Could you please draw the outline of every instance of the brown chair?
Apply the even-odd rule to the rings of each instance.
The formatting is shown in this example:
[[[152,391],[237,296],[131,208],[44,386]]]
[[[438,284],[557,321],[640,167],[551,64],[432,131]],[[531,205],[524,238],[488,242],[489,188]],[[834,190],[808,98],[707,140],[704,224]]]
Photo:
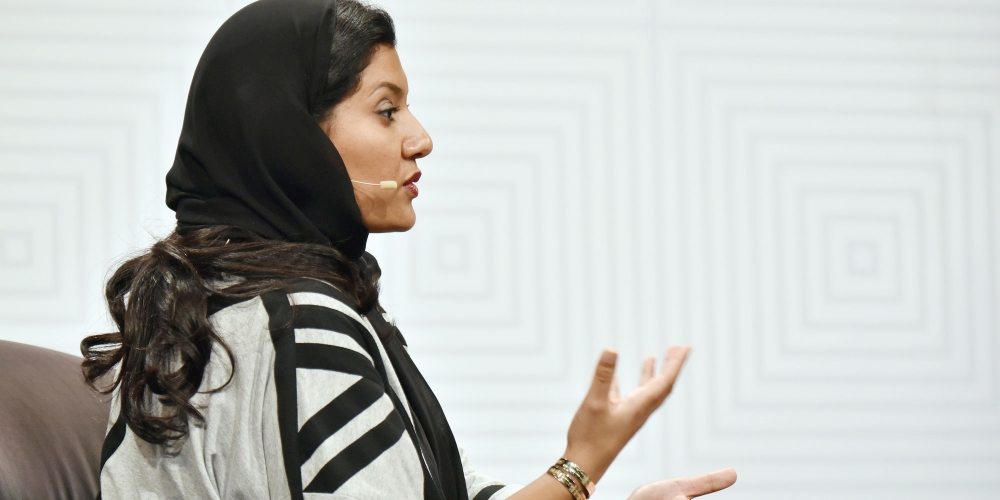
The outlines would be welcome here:
[[[46,349],[12,342],[0,341],[0,500],[94,500],[98,494],[100,455],[109,415],[108,397],[99,395],[84,383],[80,368],[81,358]]]

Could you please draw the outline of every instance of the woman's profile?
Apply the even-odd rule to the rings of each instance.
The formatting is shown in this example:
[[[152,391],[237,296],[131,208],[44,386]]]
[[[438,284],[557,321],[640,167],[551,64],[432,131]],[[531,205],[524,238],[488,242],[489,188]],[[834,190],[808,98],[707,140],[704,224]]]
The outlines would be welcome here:
[[[566,452],[527,486],[510,485],[474,471],[453,435],[440,405],[408,353],[403,333],[386,320],[378,299],[381,269],[365,248],[369,232],[407,231],[414,226],[419,160],[432,152],[432,140],[407,107],[408,83],[395,48],[396,34],[388,13],[352,0],[259,0],[230,17],[210,41],[194,74],[175,160],[167,176],[167,205],[176,212],[177,230],[140,255],[123,263],[108,281],[105,295],[118,332],[88,337],[82,344],[85,377],[92,385],[113,375],[111,421],[101,457],[101,499],[345,499],[576,500],[589,498],[618,453],[669,394],[689,349],[671,346],[659,370],[653,357],[644,362],[639,388],[620,396],[614,376],[616,352],[602,353],[589,391],[569,427]],[[679,500],[718,491],[736,482],[735,471],[641,485],[629,498]]]

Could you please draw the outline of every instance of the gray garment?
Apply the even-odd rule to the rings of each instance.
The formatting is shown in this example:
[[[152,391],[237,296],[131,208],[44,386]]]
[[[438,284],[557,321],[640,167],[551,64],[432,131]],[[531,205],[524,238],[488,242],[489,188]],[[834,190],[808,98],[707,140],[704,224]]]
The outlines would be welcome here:
[[[200,393],[191,400],[203,409],[204,423],[192,426],[178,453],[171,455],[126,431],[123,441],[107,461],[100,476],[103,500],[130,499],[144,500],[186,498],[211,499],[261,499],[282,500],[290,497],[278,420],[278,394],[274,374],[276,353],[269,328],[269,316],[261,297],[224,308],[211,317],[212,325],[237,360],[235,373],[222,349],[217,344],[205,373]],[[295,328],[296,348],[319,345],[352,351],[372,363],[372,355],[358,343],[358,334],[374,337],[390,386],[365,375],[325,369],[295,368],[299,430],[336,398],[353,394],[363,384],[379,384],[376,390],[381,392],[333,433],[317,444],[299,470],[306,499],[423,499],[424,477],[421,454],[406,432],[383,439],[376,458],[352,475],[330,493],[310,493],[308,487],[331,462],[344,459],[348,447],[382,431],[390,420],[413,419],[409,414],[399,416],[389,397],[389,390],[409,409],[403,390],[380,341],[366,318],[359,317],[351,307],[330,296],[318,293],[297,292],[286,295],[293,306],[315,306],[328,313],[346,316],[358,331],[346,332],[315,328]],[[501,483],[473,472],[462,456],[470,500],[487,486]],[[504,500],[519,488],[508,485],[490,496],[491,500]],[[119,403],[117,396],[113,399],[110,422],[118,421]],[[232,380],[222,389],[209,395],[205,391],[223,386],[232,372]]]

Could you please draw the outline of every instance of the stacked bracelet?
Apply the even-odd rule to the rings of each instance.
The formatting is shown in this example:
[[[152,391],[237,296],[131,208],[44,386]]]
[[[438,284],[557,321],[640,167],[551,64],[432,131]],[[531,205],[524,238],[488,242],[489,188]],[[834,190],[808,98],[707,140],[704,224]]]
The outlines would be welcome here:
[[[586,500],[593,494],[595,487],[594,483],[586,473],[576,464],[562,457],[557,463],[548,470],[548,473],[566,487],[575,500]]]
[[[567,472],[571,473],[579,482],[579,483],[585,492],[586,498],[589,498],[593,493],[595,489],[595,485],[589,476],[575,463],[564,458],[561,458],[556,464],[556,466],[560,467]]]
[[[561,469],[554,466],[547,471],[551,475],[566,487],[575,500],[584,500],[587,498],[578,484],[573,480],[572,476],[568,474]]]

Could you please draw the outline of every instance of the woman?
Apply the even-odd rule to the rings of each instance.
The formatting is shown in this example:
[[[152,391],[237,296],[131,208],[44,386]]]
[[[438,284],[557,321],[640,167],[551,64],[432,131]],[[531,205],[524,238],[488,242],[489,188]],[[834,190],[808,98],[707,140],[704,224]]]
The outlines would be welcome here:
[[[406,231],[415,223],[412,201],[418,194],[416,160],[431,153],[432,141],[407,108],[407,82],[397,55],[392,20],[382,11],[347,0],[262,0],[233,15],[212,38],[195,72],[175,163],[167,177],[167,203],[177,214],[177,231],[120,267],[107,284],[107,301],[120,332],[87,338],[82,345],[86,378],[94,385],[103,374],[115,372],[114,405],[103,452],[101,483],[103,499],[139,498],[550,499],[586,498],[627,441],[667,396],[686,356],[687,348],[671,347],[661,373],[654,373],[655,359],[646,360],[641,387],[622,399],[613,382],[615,352],[603,353],[590,391],[570,427],[565,458],[524,488],[508,486],[472,471],[456,443],[440,406],[406,351],[403,335],[384,319],[378,300],[379,267],[364,249],[369,232]],[[735,482],[734,471],[643,486],[632,497],[675,499],[715,491]]]

